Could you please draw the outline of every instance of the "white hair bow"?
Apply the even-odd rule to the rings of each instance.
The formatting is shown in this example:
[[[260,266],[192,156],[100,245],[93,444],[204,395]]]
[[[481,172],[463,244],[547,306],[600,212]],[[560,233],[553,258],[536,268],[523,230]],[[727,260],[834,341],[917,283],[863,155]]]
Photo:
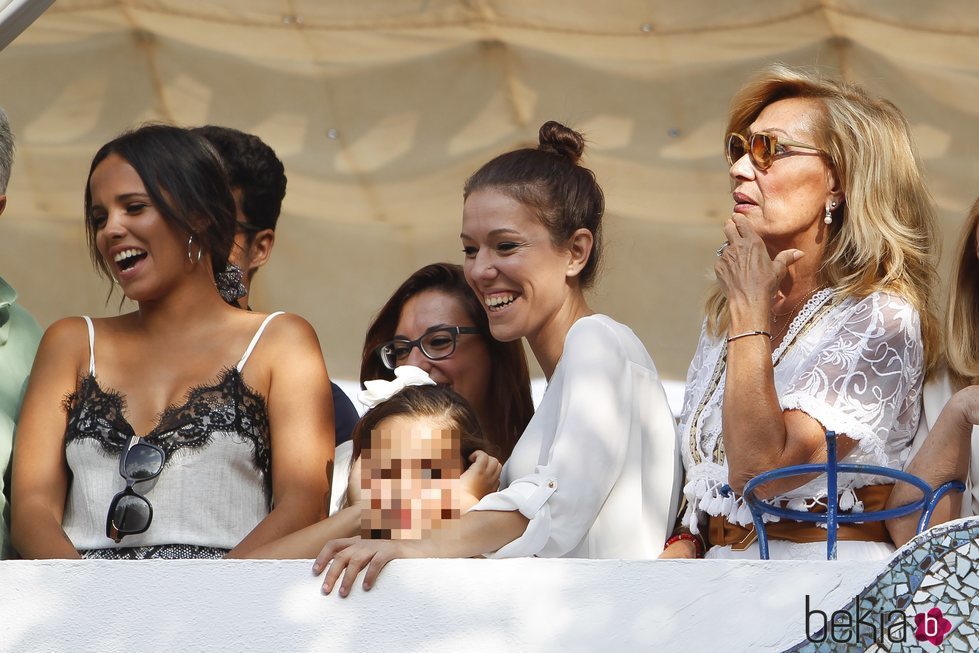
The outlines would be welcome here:
[[[409,386],[436,385],[427,372],[415,366],[405,365],[395,368],[394,373],[396,378],[391,381],[380,379],[365,382],[365,389],[358,393],[358,401],[369,409],[380,403],[389,399],[398,392]]]

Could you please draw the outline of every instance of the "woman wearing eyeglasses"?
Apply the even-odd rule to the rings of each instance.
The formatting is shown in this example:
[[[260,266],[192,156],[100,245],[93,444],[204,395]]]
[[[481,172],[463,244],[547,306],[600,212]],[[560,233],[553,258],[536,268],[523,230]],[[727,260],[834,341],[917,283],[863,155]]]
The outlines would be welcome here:
[[[759,557],[750,512],[740,494],[747,482],[760,473],[791,465],[826,461],[825,431],[836,431],[839,459],[900,469],[919,420],[922,380],[938,356],[938,332],[928,296],[936,282],[931,250],[933,211],[921,177],[907,122],[891,103],[871,98],[859,88],[778,65],[764,70],[735,95],[729,117],[727,146],[733,205],[715,267],[717,282],[707,303],[705,325],[689,371],[679,434],[686,473],[682,527],[668,543],[663,557],[693,557],[708,547],[707,557]],[[761,487],[760,497],[793,509],[823,511],[828,500],[838,502],[841,512],[883,509],[894,482],[864,475],[840,475],[839,496],[827,497],[826,478],[796,477],[771,482]],[[826,529],[784,519],[768,526],[772,558],[824,558]],[[882,558],[894,549],[882,521],[840,526],[839,557]]]
[[[408,277],[383,306],[368,329],[364,344],[361,371],[361,383],[375,379],[394,380],[394,368],[403,365],[413,365],[424,370],[440,385],[447,385],[467,400],[474,409],[488,438],[501,452],[503,463],[509,457],[514,445],[533,415],[529,376],[524,350],[520,342],[500,342],[491,335],[486,313],[466,282],[461,265],[438,263],[425,266]]]
[[[330,385],[314,331],[301,317],[284,314],[263,315],[240,310],[219,293],[215,280],[223,278],[234,232],[235,205],[222,165],[202,139],[181,128],[150,124],[105,144],[93,159],[85,194],[86,227],[93,262],[138,308],[131,313],[100,319],[66,318],[48,328],[36,358],[19,425],[13,468],[13,542],[26,558],[173,558],[239,556],[322,518],[333,445]]]
[[[451,388],[468,402],[478,417],[483,432],[505,462],[514,445],[533,415],[529,376],[523,346],[519,341],[501,342],[491,336],[486,313],[467,284],[461,265],[437,263],[424,266],[402,283],[381,309],[368,329],[364,344],[361,371],[361,384],[377,379],[394,380],[396,367],[411,365],[422,369],[437,383]],[[356,535],[360,530],[360,509],[357,505],[344,507],[355,442],[348,441],[337,446],[330,518],[252,552],[249,557],[298,559],[316,557],[328,540]],[[485,452],[474,453],[462,478],[468,494],[479,498],[498,489],[500,462]]]
[[[332,558],[323,586],[327,593],[338,587],[340,596],[346,596],[359,572],[365,568],[364,587],[369,589],[388,560],[405,557],[514,557],[647,558],[659,552],[671,513],[671,491],[674,486],[674,423],[655,367],[642,343],[628,327],[591,310],[583,292],[595,281],[599,261],[605,198],[592,172],[578,164],[584,149],[583,136],[553,121],[539,128],[539,146],[506,153],[485,164],[466,182],[461,234],[467,282],[482,304],[495,338],[510,342],[526,338],[549,383],[543,398],[502,472],[500,491],[489,494],[451,526],[424,540],[395,542],[336,540],[326,545],[313,568],[319,574]]]

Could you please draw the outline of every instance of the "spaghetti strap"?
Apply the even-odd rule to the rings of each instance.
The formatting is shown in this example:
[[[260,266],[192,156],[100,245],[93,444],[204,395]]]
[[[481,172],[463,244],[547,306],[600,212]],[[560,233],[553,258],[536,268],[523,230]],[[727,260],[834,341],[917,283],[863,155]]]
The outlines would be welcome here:
[[[268,323],[275,317],[284,313],[284,311],[278,311],[269,315],[265,318],[252,339],[242,357],[236,366],[237,371],[240,373],[258,342]]]
[[[89,374],[94,377],[95,375],[94,339],[94,326],[90,317],[86,315],[82,316],[87,325],[89,345],[90,349],[90,361]]]

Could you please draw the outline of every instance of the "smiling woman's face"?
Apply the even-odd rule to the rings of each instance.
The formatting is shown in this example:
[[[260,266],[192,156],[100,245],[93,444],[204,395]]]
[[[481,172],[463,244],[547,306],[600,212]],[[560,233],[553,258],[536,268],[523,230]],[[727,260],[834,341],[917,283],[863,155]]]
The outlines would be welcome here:
[[[479,416],[484,414],[491,373],[491,361],[487,344],[479,334],[458,334],[454,353],[446,359],[434,361],[425,357],[418,347],[414,347],[406,358],[398,365],[414,365],[426,371],[436,383],[448,386],[468,401]],[[445,326],[475,327],[460,301],[450,294],[434,289],[420,292],[412,297],[403,305],[393,338],[411,340],[418,339],[434,327]]]
[[[525,337],[532,341],[549,324],[566,303],[570,293],[568,281],[571,258],[569,250],[555,246],[550,233],[532,209],[497,189],[484,189],[472,193],[465,201],[461,238],[466,258],[464,266],[465,277],[487,312],[491,332],[496,339],[507,342]]]
[[[153,299],[166,289],[167,284],[182,273],[187,261],[187,243],[166,220],[152,201],[138,173],[129,162],[116,154],[109,154],[93,171],[89,182],[92,204],[88,218],[95,228],[95,242],[100,255],[127,297],[135,301]]]

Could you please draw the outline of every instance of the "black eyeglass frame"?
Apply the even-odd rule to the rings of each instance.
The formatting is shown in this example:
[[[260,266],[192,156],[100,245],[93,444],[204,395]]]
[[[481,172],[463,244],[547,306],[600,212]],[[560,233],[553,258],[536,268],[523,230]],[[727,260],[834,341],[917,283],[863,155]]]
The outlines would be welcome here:
[[[119,473],[126,480],[127,486],[115,495],[110,503],[106,520],[106,536],[118,543],[127,535],[135,535],[145,532],[151,526],[153,515],[152,505],[146,497],[135,490],[135,484],[152,480],[159,476],[165,466],[166,454],[162,447],[132,435],[120,456]],[[116,511],[120,502],[127,496],[135,497],[144,503],[148,512],[145,524],[140,529],[126,529],[118,527],[115,522]],[[145,477],[137,478],[128,473],[128,459],[132,452],[139,447],[144,447],[152,450],[159,455],[159,468],[153,473]]]
[[[408,356],[413,348],[418,347],[424,356],[432,361],[445,360],[453,355],[457,347],[458,336],[462,334],[480,334],[481,330],[477,327],[454,326],[440,325],[428,329],[419,338],[412,340],[396,338],[381,344],[375,348],[374,352],[386,368],[392,370],[398,366],[396,355],[393,366],[389,363],[383,351],[395,344],[408,347],[404,357]],[[423,340],[438,332],[445,332],[449,334],[452,340],[452,347],[447,353],[435,355],[428,352],[423,345]]]

